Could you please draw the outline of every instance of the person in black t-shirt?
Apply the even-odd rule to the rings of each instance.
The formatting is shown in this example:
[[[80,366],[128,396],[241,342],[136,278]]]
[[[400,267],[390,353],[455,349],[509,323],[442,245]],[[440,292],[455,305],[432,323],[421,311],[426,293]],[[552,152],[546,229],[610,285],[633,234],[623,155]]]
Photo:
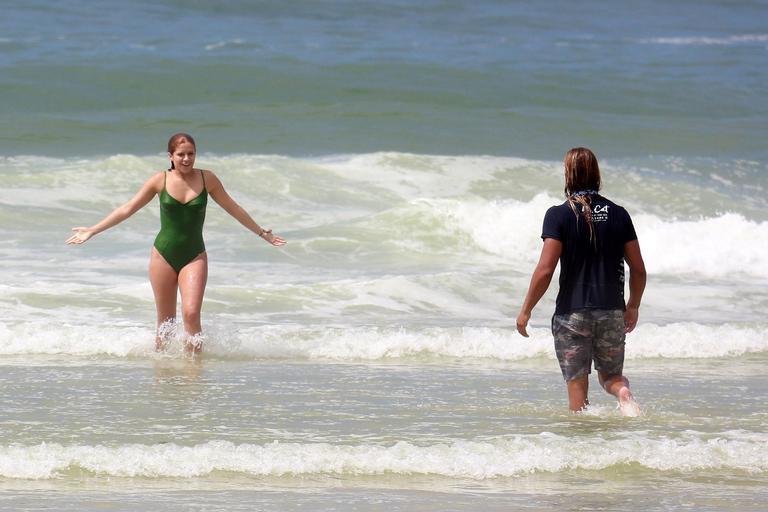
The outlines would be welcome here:
[[[552,207],[545,214],[542,233],[543,245],[542,252],[516,323],[518,332],[527,338],[526,329],[533,309],[546,291],[559,261],[560,265],[559,291],[552,323],[556,354],[567,386],[570,410],[581,411],[588,405],[589,376],[593,360],[603,388],[618,399],[622,415],[639,416],[640,410],[629,388],[629,381],[623,374],[625,334],[632,331],[637,324],[639,308],[646,281],[646,272],[632,221],[625,209],[600,195],[601,178],[598,163],[594,154],[588,148],[574,148],[567,153],[564,161],[566,202]],[[629,301],[624,301],[624,261],[629,265]]]

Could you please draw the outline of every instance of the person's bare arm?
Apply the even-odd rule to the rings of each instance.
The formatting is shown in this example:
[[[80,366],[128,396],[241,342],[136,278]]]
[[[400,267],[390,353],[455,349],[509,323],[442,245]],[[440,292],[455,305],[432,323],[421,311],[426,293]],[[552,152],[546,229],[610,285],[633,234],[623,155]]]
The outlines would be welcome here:
[[[528,291],[516,321],[517,331],[525,337],[529,337],[526,329],[533,309],[547,290],[562,252],[562,242],[552,238],[545,238],[539,261],[533,273]]]
[[[254,219],[229,195],[216,175],[210,171],[205,171],[206,185],[209,195],[228,213],[245,227],[262,238],[269,243],[275,246],[281,246],[286,244],[286,241],[280,237],[273,234],[271,229],[265,229],[258,225]]]
[[[75,232],[71,237],[66,240],[66,244],[80,244],[84,243],[92,237],[116,225],[130,217],[149,202],[162,188],[162,173],[159,173],[148,179],[134,197],[124,204],[114,210],[98,223],[90,227],[76,227],[71,230]]]
[[[625,332],[631,332],[636,327],[639,315],[639,309],[646,283],[647,275],[638,240],[633,240],[625,244],[624,249],[624,258],[628,265],[629,269],[629,299],[627,302],[624,316],[625,322]]]

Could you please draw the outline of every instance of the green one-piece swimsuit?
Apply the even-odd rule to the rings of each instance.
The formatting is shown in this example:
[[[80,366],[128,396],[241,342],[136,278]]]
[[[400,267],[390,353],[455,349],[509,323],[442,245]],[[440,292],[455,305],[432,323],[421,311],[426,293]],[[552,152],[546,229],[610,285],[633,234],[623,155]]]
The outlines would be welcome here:
[[[171,196],[167,191],[166,184],[167,172],[164,177],[164,187],[159,196],[161,228],[154,242],[154,246],[163,257],[174,269],[178,273],[185,266],[205,250],[202,232],[205,216],[207,201],[207,193],[203,171],[200,172],[203,179],[203,189],[199,195],[184,204]]]

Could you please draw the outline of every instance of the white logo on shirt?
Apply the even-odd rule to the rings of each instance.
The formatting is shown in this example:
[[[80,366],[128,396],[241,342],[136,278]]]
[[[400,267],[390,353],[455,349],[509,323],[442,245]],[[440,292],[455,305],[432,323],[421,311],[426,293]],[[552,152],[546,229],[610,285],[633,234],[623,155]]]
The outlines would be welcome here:
[[[608,211],[609,205],[596,205],[593,209],[592,221],[595,222],[607,221],[608,217]]]

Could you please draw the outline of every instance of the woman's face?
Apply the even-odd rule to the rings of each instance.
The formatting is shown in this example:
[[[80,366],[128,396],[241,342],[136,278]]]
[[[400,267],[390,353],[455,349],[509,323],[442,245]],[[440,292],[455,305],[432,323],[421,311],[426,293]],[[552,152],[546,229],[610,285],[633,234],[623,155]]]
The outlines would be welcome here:
[[[169,154],[171,160],[174,165],[174,168],[181,171],[187,171],[192,170],[195,160],[195,146],[188,142],[183,142],[177,145],[173,153]]]

